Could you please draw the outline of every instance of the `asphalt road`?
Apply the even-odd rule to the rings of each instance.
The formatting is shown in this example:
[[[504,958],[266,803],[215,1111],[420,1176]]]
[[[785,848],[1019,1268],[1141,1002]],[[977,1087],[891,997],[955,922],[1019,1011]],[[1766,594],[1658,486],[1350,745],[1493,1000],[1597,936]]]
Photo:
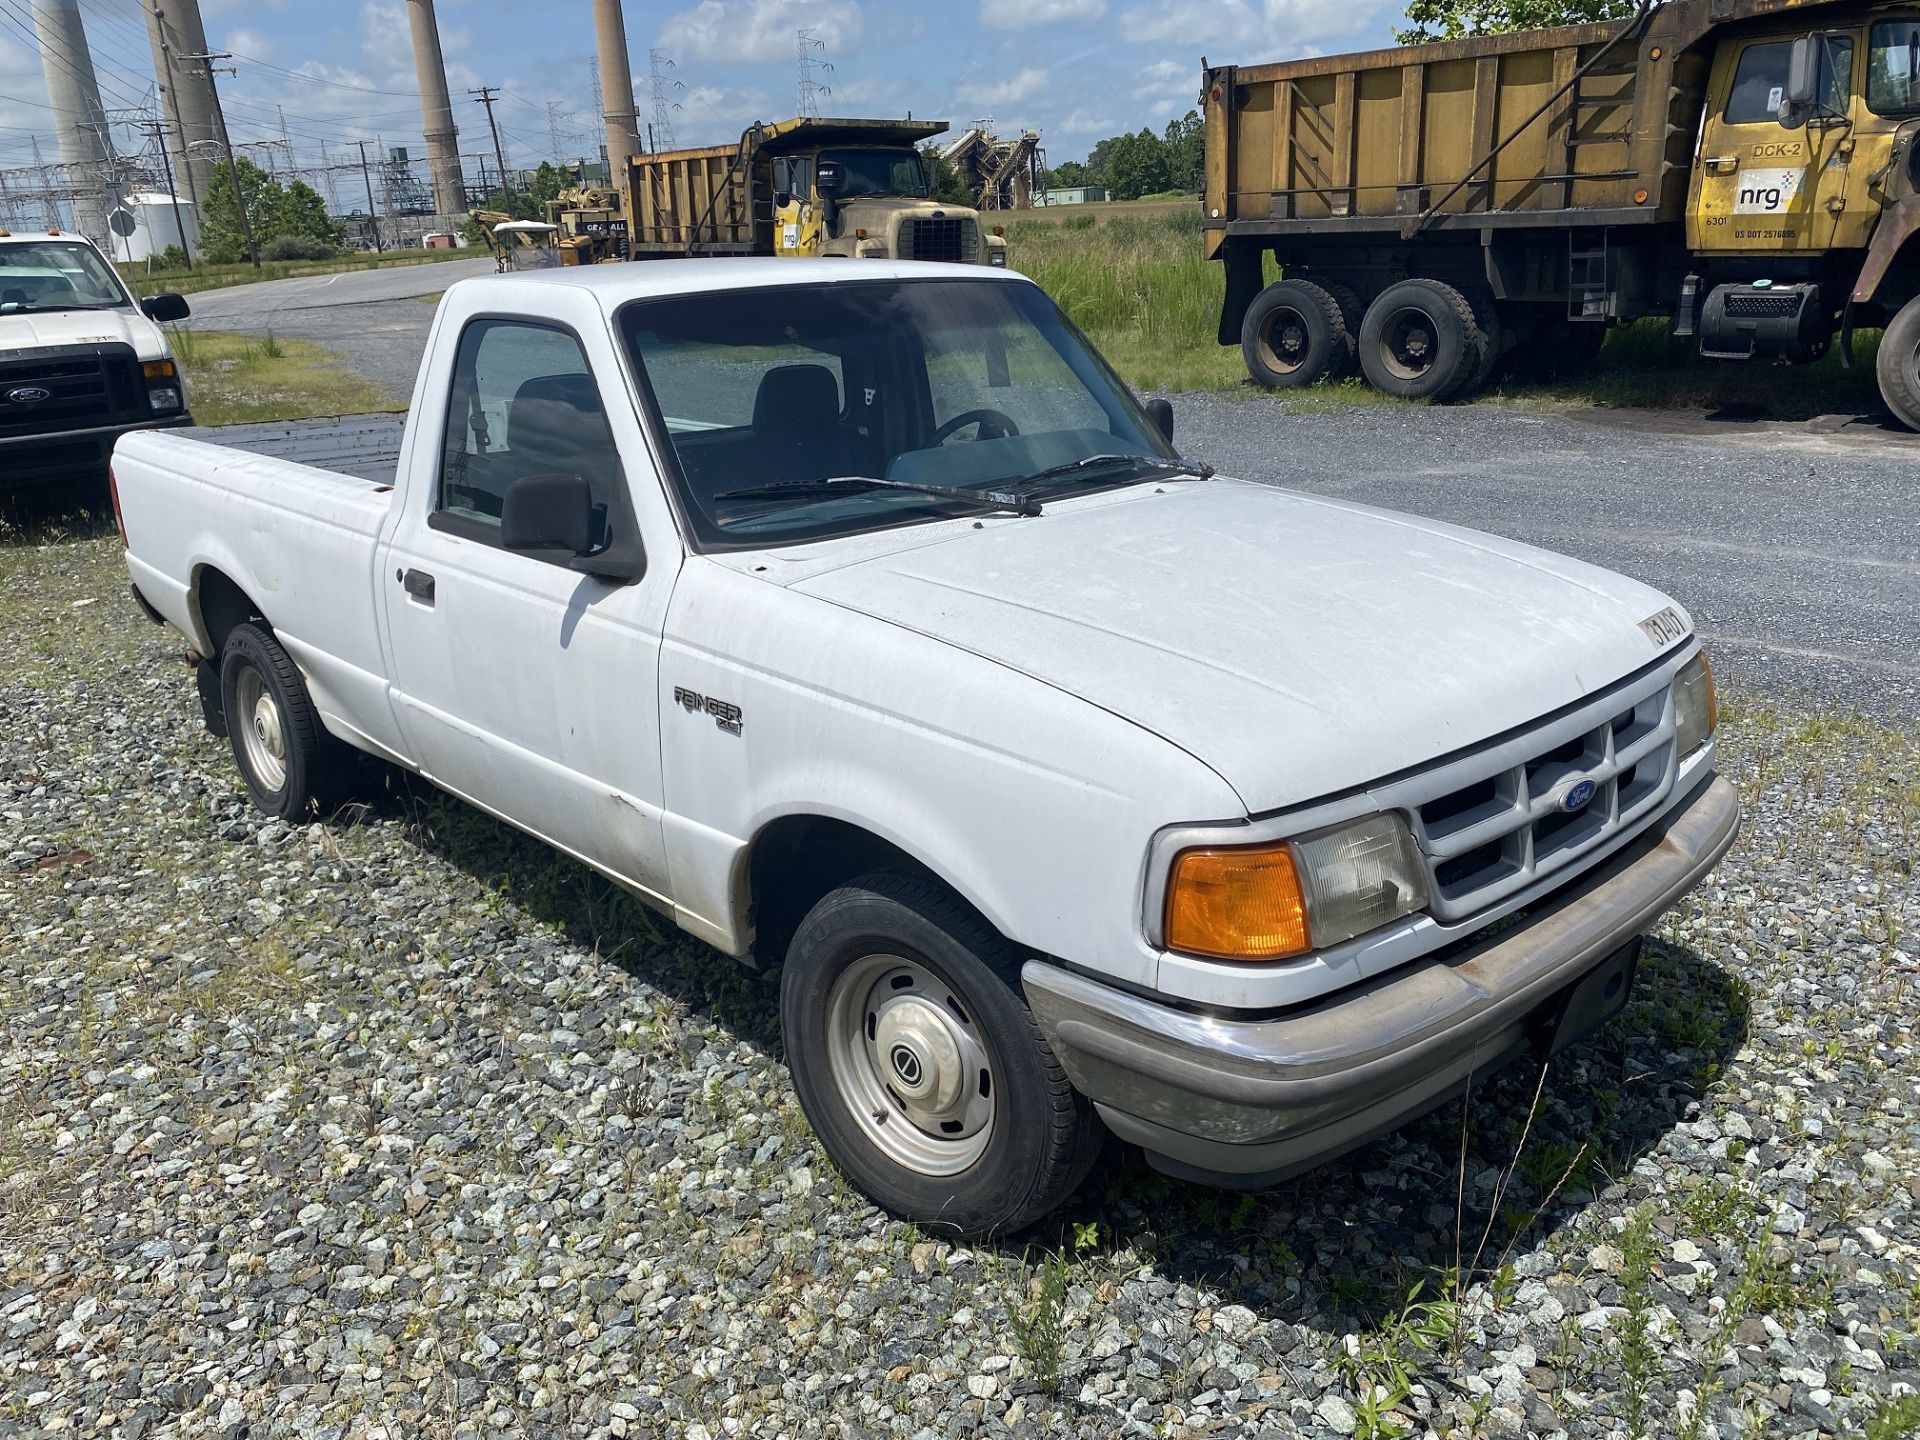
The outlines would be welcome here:
[[[1549,412],[1508,405],[1425,407],[1379,404],[1298,413],[1264,396],[1185,395],[1174,400],[1181,451],[1239,476],[1418,513],[1554,549],[1633,575],[1674,595],[1692,612],[1724,679],[1749,692],[1920,722],[1920,438],[1838,418],[1807,423],[1712,419],[1688,412],[1616,411]],[[275,295],[212,292],[196,317],[218,328],[275,330],[328,343],[404,401],[433,310],[417,299],[373,299],[369,293],[391,285],[402,295],[429,293],[490,264],[484,260],[427,267],[244,287]],[[231,437],[249,446],[378,474],[397,435],[397,421],[372,418],[327,427],[244,427]]]
[[[491,256],[476,258],[286,279],[201,292],[190,296],[191,327],[258,334],[270,329],[277,335],[316,341],[349,358],[356,373],[390,393],[396,405],[406,403],[435,308],[418,297],[436,294],[461,279],[495,272]]]

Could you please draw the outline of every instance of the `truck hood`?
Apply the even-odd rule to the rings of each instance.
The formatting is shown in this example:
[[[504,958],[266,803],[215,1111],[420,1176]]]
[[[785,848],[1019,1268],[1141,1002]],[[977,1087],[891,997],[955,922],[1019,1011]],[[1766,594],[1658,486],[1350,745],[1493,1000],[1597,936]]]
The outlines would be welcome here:
[[[794,588],[980,654],[1120,715],[1190,752],[1232,784],[1253,814],[1276,810],[1360,786],[1491,738],[1601,690],[1657,659],[1662,649],[1638,624],[1673,602],[1648,586],[1559,555],[1419,518],[1234,480],[1212,480],[1057,504],[1040,517],[964,530],[955,539],[895,551],[793,582]]]
[[[134,309],[52,311],[0,315],[0,351],[50,348],[59,346],[122,343],[131,346],[141,360],[165,358],[170,354],[165,338],[158,326]]]

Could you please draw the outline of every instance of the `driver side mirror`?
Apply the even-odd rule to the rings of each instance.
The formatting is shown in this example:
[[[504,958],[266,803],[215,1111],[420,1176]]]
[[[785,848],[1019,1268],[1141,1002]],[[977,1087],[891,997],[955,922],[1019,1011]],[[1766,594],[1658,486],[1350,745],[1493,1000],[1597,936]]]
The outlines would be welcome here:
[[[1791,50],[1786,84],[1777,115],[1778,121],[1785,128],[1796,129],[1805,125],[1811,113],[1818,94],[1822,53],[1822,36],[1808,35],[1795,40]]]
[[[554,473],[526,476],[510,483],[502,497],[501,544],[510,551],[557,550],[579,557],[591,550],[594,504],[589,482],[578,474]]]
[[[1144,407],[1147,414],[1167,442],[1171,444],[1174,434],[1174,420],[1173,411],[1170,401],[1163,397],[1154,397],[1147,400]]]
[[[817,165],[815,175],[815,193],[822,198],[834,198],[840,194],[844,178],[839,161],[821,160]]]
[[[171,292],[164,292],[143,298],[140,302],[140,309],[151,319],[157,323],[168,323],[186,319],[190,313],[190,306],[182,295]]]

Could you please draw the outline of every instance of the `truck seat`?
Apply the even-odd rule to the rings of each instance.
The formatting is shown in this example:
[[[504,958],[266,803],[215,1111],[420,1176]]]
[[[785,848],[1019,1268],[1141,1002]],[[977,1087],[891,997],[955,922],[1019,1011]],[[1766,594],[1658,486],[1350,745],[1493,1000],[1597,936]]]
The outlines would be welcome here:
[[[839,435],[840,403],[839,382],[828,367],[818,364],[788,364],[769,369],[760,380],[755,397],[752,422],[754,461],[764,472],[763,483],[821,479],[841,473]]]

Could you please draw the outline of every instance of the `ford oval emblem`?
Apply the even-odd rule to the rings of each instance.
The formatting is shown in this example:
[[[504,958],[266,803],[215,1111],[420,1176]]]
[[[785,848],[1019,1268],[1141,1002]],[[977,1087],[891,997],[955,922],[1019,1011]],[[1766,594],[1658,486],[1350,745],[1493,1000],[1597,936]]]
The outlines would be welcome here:
[[[25,405],[41,403],[51,398],[52,393],[49,389],[38,386],[19,386],[8,391],[6,398],[13,403]]]
[[[1590,778],[1583,777],[1564,789],[1559,798],[1559,808],[1565,813],[1572,814],[1583,810],[1591,803],[1597,791],[1597,782]]]

